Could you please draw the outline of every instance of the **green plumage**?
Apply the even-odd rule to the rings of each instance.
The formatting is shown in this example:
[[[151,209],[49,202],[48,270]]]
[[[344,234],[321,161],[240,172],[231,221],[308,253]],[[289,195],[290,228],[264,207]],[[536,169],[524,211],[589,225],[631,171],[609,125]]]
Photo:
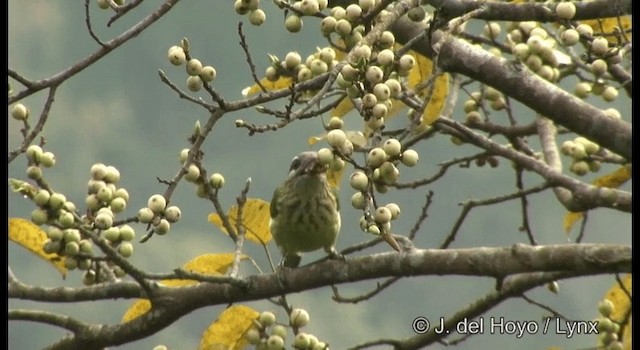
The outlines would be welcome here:
[[[275,190],[271,203],[271,214],[270,229],[275,241],[283,256],[283,265],[287,267],[297,267],[301,259],[300,253],[314,251],[322,248],[333,257],[340,256],[335,249],[335,242],[340,229],[340,223],[339,205],[336,191],[328,185],[326,177],[326,165],[319,164],[316,152],[304,152],[293,159],[289,175]]]

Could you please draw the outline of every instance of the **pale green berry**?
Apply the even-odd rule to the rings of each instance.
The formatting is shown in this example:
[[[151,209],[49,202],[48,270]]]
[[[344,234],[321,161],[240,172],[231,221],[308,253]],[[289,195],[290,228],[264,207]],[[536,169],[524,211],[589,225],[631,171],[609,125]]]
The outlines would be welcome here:
[[[465,124],[470,125],[477,125],[482,123],[483,121],[482,115],[477,111],[469,111],[465,116]]]
[[[559,19],[569,20],[573,18],[576,12],[576,8],[574,3],[570,2],[562,2],[557,5],[555,10],[557,15]]]
[[[366,174],[361,171],[357,171],[352,174],[351,174],[349,182],[352,188],[359,191],[365,191],[368,187],[368,178]]]
[[[590,160],[589,162],[588,160],[589,170],[592,172],[598,172],[601,168],[601,162],[596,160]]]
[[[618,91],[615,87],[611,86],[607,86],[604,90],[602,94],[603,99],[608,102],[614,101],[618,95]]]
[[[100,214],[104,214],[108,215],[113,218],[114,217],[114,213],[113,212],[110,208],[106,207],[101,207],[103,208],[99,208],[99,209],[96,214],[96,215]]]
[[[55,155],[51,152],[42,152],[44,153],[40,156],[39,163],[39,164],[46,168],[49,168],[55,165],[56,160],[55,159]]]
[[[23,121],[28,119],[29,113],[28,109],[21,103],[17,103],[12,107],[11,114],[12,117],[17,120],[21,120]]]
[[[193,58],[187,62],[186,67],[186,73],[192,76],[195,76],[200,74],[203,68],[203,66],[200,60]]]
[[[502,98],[502,93],[498,90],[494,88],[487,86],[484,92],[484,97],[489,100],[492,101],[499,99],[501,96]]]
[[[402,155],[401,162],[406,166],[410,167],[414,166],[418,163],[419,157],[418,153],[414,150],[410,149],[406,150],[402,153]]]
[[[274,324],[276,320],[276,317],[274,313],[269,311],[264,311],[259,315],[258,320],[264,327],[268,327]]]
[[[318,342],[310,349],[313,350],[328,350],[328,345],[324,342]]]
[[[393,47],[393,46],[395,42],[395,37],[392,32],[388,31],[384,31],[381,35],[379,39],[378,43],[382,49],[387,49]],[[382,15],[382,11],[380,14]]]
[[[121,242],[118,247],[117,250],[120,255],[125,258],[129,258],[133,254],[134,250],[133,244],[129,242]]]
[[[121,230],[117,227],[112,227],[110,228],[102,231],[101,234],[104,239],[106,239],[111,242],[115,242],[119,240],[120,238],[120,232]]]
[[[576,137],[574,141],[574,142],[582,144],[587,155],[591,155],[597,152],[600,148],[600,146],[596,143],[591,141],[584,137]]]
[[[543,63],[542,58],[539,56],[535,54],[530,54],[525,61],[525,63],[532,71],[536,71],[542,67]]]
[[[97,4],[100,9],[109,9],[110,7],[109,0],[97,0]]]
[[[91,259],[84,258],[80,258],[79,260],[78,258],[78,267],[76,267],[80,270],[87,271],[91,266]],[[84,284],[84,279],[83,282]]]
[[[189,149],[187,148],[185,148],[181,150],[179,154],[179,160],[180,164],[184,164],[188,159],[189,153]]]
[[[285,339],[287,335],[287,328],[282,325],[275,324],[270,334],[279,336]]]
[[[190,164],[185,175],[185,179],[190,182],[195,182],[199,179],[200,175],[200,170],[197,165],[193,164]]]
[[[209,181],[211,185],[214,189],[218,189],[223,187],[225,183],[225,180],[222,174],[218,173],[215,173],[211,175]]]
[[[140,209],[137,215],[139,222],[147,224],[147,223],[151,223],[155,215],[153,211],[150,208],[147,207]]]
[[[604,111],[605,115],[606,115],[611,118],[616,119],[621,119],[622,117],[620,113],[617,109],[613,108],[609,108],[605,110]]]
[[[319,9],[319,4],[317,0],[303,0],[299,3],[301,4],[300,6],[301,10],[304,15],[310,16],[314,15],[319,12],[320,8]]]
[[[325,73],[328,71],[328,66],[326,63],[319,59],[314,59],[311,63],[311,64],[309,68],[312,74],[315,76]]]
[[[186,54],[183,49],[179,47],[175,47],[174,49],[169,51],[168,56],[170,63],[176,66],[183,65],[186,61]]]
[[[106,175],[107,171],[107,167],[105,164],[101,163],[96,163],[92,165],[90,170],[91,178],[95,180],[103,180],[103,179]]]
[[[360,73],[361,72],[357,69],[348,64],[344,66],[343,66],[341,70],[342,75],[345,80],[351,82],[357,79]]]
[[[59,241],[53,241],[49,239],[47,239],[43,244],[43,249],[44,253],[49,254],[55,254],[59,253],[62,247],[62,243]]]
[[[351,203],[354,208],[360,210],[362,210],[366,208],[366,198],[361,192],[357,192],[352,195],[351,199]]]
[[[372,85],[379,83],[382,81],[384,74],[381,68],[377,66],[369,66],[366,71],[365,76],[366,80]]]
[[[411,9],[407,12],[407,17],[412,21],[416,22],[420,22],[424,20],[426,16],[426,14],[425,9],[420,6],[418,6]]]
[[[90,179],[87,184],[89,194],[95,194],[103,188],[106,187],[106,183],[102,180],[98,180]]]
[[[542,78],[548,81],[553,81],[554,75],[554,71],[552,67],[547,65],[542,65],[536,72],[536,74],[540,76]]]
[[[91,255],[93,254],[93,244],[91,240],[87,239],[82,239],[79,243],[79,244],[80,253]],[[85,259],[83,260],[87,260],[89,259]],[[86,270],[86,268],[83,269]]]
[[[393,63],[395,58],[395,55],[393,51],[389,49],[384,49],[379,52],[376,59],[377,59],[377,63],[383,66],[387,66]]]
[[[547,39],[549,36],[548,32],[543,28],[539,26],[535,26],[537,27],[532,28],[530,32],[529,31],[529,36],[537,36],[543,39]]]
[[[352,27],[351,23],[348,20],[344,19],[339,19],[336,23],[335,28],[335,32],[341,36],[344,37],[351,33]]]
[[[327,143],[334,148],[339,148],[344,144],[347,139],[346,135],[344,131],[340,129],[336,129],[329,131],[327,134]]]
[[[111,201],[113,194],[112,190],[108,187],[106,186],[102,186],[104,187],[99,188],[95,195],[99,201],[103,203],[107,203]]]
[[[345,156],[351,156],[354,150],[354,146],[352,142],[348,140],[346,140],[339,148],[340,153]]]
[[[608,42],[606,38],[602,37],[597,37],[592,40],[591,45],[591,51],[594,55],[599,56],[601,56],[605,54],[608,49]]]
[[[304,67],[300,69],[299,68],[297,75],[297,79],[299,82],[303,82],[309,80],[313,77],[313,74],[311,70],[305,67]]]
[[[597,59],[592,62],[590,66],[592,74],[596,76],[600,76],[607,72],[608,66],[605,60],[601,59]]]
[[[368,226],[366,231],[369,233],[376,235],[380,235],[381,233],[381,232],[380,228],[376,225],[373,224]]]
[[[615,306],[611,300],[607,299],[603,299],[598,305],[598,310],[601,315],[605,317],[609,317],[613,312],[615,308]]]
[[[359,222],[359,226],[361,230],[362,231],[366,233],[369,225],[369,223],[365,216],[364,215],[360,217]]]
[[[289,69],[294,69],[300,65],[302,63],[300,54],[296,52],[289,52],[285,57],[284,64],[284,68]]]
[[[387,161],[382,164],[379,169],[380,169],[380,175],[384,180],[387,184],[392,184],[396,182],[399,176],[399,171],[395,166],[393,163]]]
[[[59,193],[55,193],[51,194],[48,202],[48,206],[53,210],[57,210],[63,207],[64,203],[66,202],[66,198],[63,194]]]
[[[363,106],[366,108],[372,108],[377,104],[378,100],[376,96],[374,94],[370,93],[367,93],[363,95],[362,100]]]
[[[279,75],[275,67],[271,66],[269,66],[265,71],[265,76],[269,81],[274,82],[278,80],[279,79]]]
[[[189,76],[187,79],[186,84],[188,89],[193,92],[197,92],[201,90],[203,86],[203,82],[201,78],[200,77],[196,75],[197,76]]]
[[[250,10],[244,3],[242,0],[236,0],[234,3],[234,9],[238,15],[243,15],[247,14]]]
[[[334,156],[333,152],[331,149],[327,148],[322,148],[317,152],[318,156],[319,163],[324,165],[328,165],[333,162]]]
[[[346,19],[351,22],[355,22],[356,21],[361,17],[362,13],[362,9],[359,5],[355,4],[350,4],[345,10]]]
[[[416,64],[415,59],[412,55],[405,54],[398,60],[399,69],[407,71],[410,71],[415,65]]]
[[[367,165],[373,168],[376,168],[383,164],[387,159],[387,155],[386,153],[382,148],[376,147],[371,150],[368,154],[367,161]]]
[[[95,194],[90,194],[92,195],[88,195],[85,199],[85,204],[89,210],[94,211],[95,211],[102,207],[102,202],[97,198]]]
[[[305,309],[304,309],[297,308],[292,310],[290,314],[290,325],[294,327],[299,328],[306,326],[309,322],[310,321],[310,317],[308,313]]]
[[[63,231],[55,226],[52,226],[47,229],[47,236],[50,240],[55,241],[59,241],[63,239],[64,235]]]
[[[266,20],[266,15],[264,11],[260,9],[255,9],[250,12],[248,17],[251,24],[258,26],[263,25]]]
[[[79,243],[81,240],[81,235],[78,229],[66,229],[62,231],[64,235],[63,240],[67,243],[71,242],[75,242]]]
[[[394,98],[398,96],[402,89],[400,82],[396,79],[387,79],[384,84],[389,88],[390,93],[390,97]]]
[[[112,199],[109,204],[110,209],[115,213],[119,213],[123,212],[126,207],[126,200],[123,198],[118,197]]]
[[[88,270],[89,267],[87,267],[87,271],[83,274],[82,279],[82,281],[83,285],[88,286],[95,284],[97,280],[96,272],[92,270]],[[83,261],[86,260],[90,262],[91,261],[87,259],[83,259]],[[157,346],[156,348],[155,346],[153,350],[156,350]]]
[[[72,213],[65,211],[59,215],[58,220],[59,223],[62,227],[67,228],[71,227],[75,221],[75,219]]]
[[[401,151],[401,144],[397,139],[391,138],[384,142],[382,147],[388,156],[392,157],[400,155]]]
[[[65,256],[74,256],[78,254],[80,249],[79,246],[80,245],[76,242],[69,242],[65,244],[63,252]]]
[[[242,0],[243,4],[243,6],[247,7],[248,9],[252,11],[257,9],[259,5],[260,0]]]
[[[501,29],[500,25],[496,22],[490,22],[486,24],[485,25],[483,29],[483,35],[492,40],[497,38],[501,31]]]
[[[398,218],[401,212],[399,205],[395,203],[389,203],[384,206],[391,212],[391,220],[394,220]]]
[[[521,61],[525,61],[529,56],[531,52],[531,51],[528,44],[522,43],[518,43],[513,47],[512,51],[515,57],[519,59]]]
[[[321,32],[326,36],[330,34],[335,31],[337,20],[335,17],[331,16],[327,16],[322,20],[320,24],[321,26]]]
[[[385,121],[384,117],[372,117],[367,121],[367,125],[370,129],[374,130],[378,130],[379,129],[384,125],[384,121]],[[381,107],[377,107],[379,108],[375,111],[381,113],[383,112],[386,113],[386,111],[384,110],[380,110]],[[387,107],[382,104],[378,104],[375,106],[379,105],[386,108]]]
[[[580,35],[578,31],[575,29],[570,28],[565,30],[560,34],[560,38],[564,46],[572,46],[578,43],[580,39]]]
[[[384,83],[377,83],[373,88],[373,92],[374,94],[380,102],[385,101],[389,99],[391,95],[391,92],[389,86]]]
[[[307,349],[310,344],[310,340],[309,336],[305,333],[299,332],[301,333],[296,334],[293,345],[295,349]]]
[[[210,82],[214,80],[217,76],[217,73],[214,67],[210,66],[204,66],[201,71],[200,74],[200,78],[205,82]]]
[[[332,161],[329,165],[331,170],[335,172],[341,171],[344,167],[345,165],[345,161],[338,157],[334,157],[334,158]]]
[[[523,41],[523,34],[521,30],[519,29],[512,29],[507,36],[508,40],[515,44],[524,42]]]
[[[319,59],[328,64],[329,65],[333,64],[333,62],[336,58],[336,55],[335,50],[329,47],[324,47],[319,53]]]
[[[302,29],[303,23],[299,16],[293,15],[291,15],[286,18],[285,23],[285,28],[290,32],[295,33],[299,32]]]
[[[47,205],[51,194],[47,190],[41,189],[33,196],[33,200],[36,205],[41,206]]]
[[[135,237],[135,232],[133,228],[131,226],[127,225],[122,225],[122,226],[118,228],[119,235],[119,239],[123,240],[124,241],[132,241]],[[115,240],[109,239],[113,241]]]
[[[160,194],[153,194],[148,200],[147,205],[155,214],[163,212],[166,207],[166,200],[164,196]]]
[[[364,12],[368,11],[373,8],[376,2],[375,0],[358,0],[358,3]]]
[[[113,217],[104,213],[100,214],[96,215],[94,222],[95,222],[95,226],[100,229],[107,229],[113,226]]]
[[[317,0],[317,1],[319,5],[319,10],[321,11],[327,8],[328,4],[328,0]]]
[[[164,216],[170,223],[174,223],[178,221],[180,221],[179,220],[181,216],[181,210],[176,206],[170,206],[165,210],[164,215]]]
[[[118,188],[114,193],[114,198],[120,198],[124,199],[125,202],[128,202],[129,198],[129,194],[127,190],[124,188]]]
[[[349,48],[355,47],[357,45],[361,42],[363,38],[363,34],[361,32],[357,31],[354,29],[353,31],[344,37],[345,45]]]
[[[328,128],[332,130],[335,129],[341,129],[344,125],[342,118],[334,116],[335,117],[331,117],[327,125]]]
[[[388,111],[388,110],[387,106],[383,103],[378,103],[371,109],[371,113],[373,118],[371,119],[378,119],[378,120],[382,119],[387,115]]]
[[[585,161],[576,161],[570,165],[570,171],[579,176],[583,176],[589,172],[589,166],[587,162]]]
[[[64,266],[69,270],[75,270],[78,266],[78,260],[75,258],[70,256],[66,256],[64,260]]]
[[[105,175],[103,179],[106,183],[116,183],[119,181],[120,177],[120,173],[118,169],[116,167],[112,166],[107,166]]]
[[[576,84],[575,91],[575,95],[580,98],[586,98],[589,94],[591,92],[592,88],[591,84],[587,82],[580,82]]]
[[[359,45],[354,51],[354,58],[357,60],[361,59],[368,60],[371,58],[372,52],[371,47],[367,45]],[[370,81],[371,82],[368,78],[366,79]],[[382,72],[381,69],[380,72]]]
[[[586,24],[579,24],[576,28],[576,29],[580,35],[589,37],[593,36],[593,28],[590,26]]]
[[[35,162],[35,163],[39,162],[41,156],[42,156],[43,152],[42,148],[38,145],[31,145],[27,148],[26,152],[27,158],[28,158],[30,162]]]
[[[248,329],[244,336],[244,338],[250,343],[248,344],[256,345],[260,343],[261,339],[260,331],[253,327]]]

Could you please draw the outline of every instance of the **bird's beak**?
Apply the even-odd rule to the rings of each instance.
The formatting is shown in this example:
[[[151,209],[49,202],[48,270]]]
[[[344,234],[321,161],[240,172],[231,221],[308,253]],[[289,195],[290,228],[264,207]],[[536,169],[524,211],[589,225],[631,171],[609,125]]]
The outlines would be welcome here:
[[[301,161],[300,166],[296,170],[295,176],[298,176],[312,174],[317,174],[325,171],[326,169],[325,165],[320,164],[317,157],[304,157]]]

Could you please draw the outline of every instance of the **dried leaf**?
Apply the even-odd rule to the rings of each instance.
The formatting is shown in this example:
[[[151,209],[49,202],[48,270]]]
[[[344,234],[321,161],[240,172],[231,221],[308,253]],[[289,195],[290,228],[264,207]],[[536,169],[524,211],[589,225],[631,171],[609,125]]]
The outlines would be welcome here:
[[[246,239],[258,244],[265,245],[272,239],[269,228],[270,214],[270,204],[264,200],[253,198],[248,198],[243,208],[242,219],[242,224],[245,230],[245,235]],[[229,234],[223,224],[221,217],[216,212],[209,215],[208,220],[219,228],[226,234]],[[239,208],[235,205],[228,210],[227,215],[232,226],[235,228]]]

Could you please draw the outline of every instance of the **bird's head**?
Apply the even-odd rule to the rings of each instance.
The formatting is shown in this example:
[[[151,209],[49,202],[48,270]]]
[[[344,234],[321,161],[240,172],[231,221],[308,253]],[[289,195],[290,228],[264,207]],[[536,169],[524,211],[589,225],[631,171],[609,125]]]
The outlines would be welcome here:
[[[312,151],[307,151],[300,154],[294,157],[291,163],[289,175],[289,179],[297,178],[310,177],[325,174],[328,169],[328,164],[323,163],[320,161],[317,153]]]

